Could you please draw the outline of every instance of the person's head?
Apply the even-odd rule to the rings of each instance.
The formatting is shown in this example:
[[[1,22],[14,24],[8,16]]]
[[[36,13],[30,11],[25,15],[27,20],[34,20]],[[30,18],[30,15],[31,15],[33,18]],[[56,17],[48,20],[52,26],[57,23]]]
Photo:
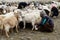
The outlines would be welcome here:
[[[48,15],[44,12],[46,11],[41,11],[40,14],[41,17],[47,16]]]

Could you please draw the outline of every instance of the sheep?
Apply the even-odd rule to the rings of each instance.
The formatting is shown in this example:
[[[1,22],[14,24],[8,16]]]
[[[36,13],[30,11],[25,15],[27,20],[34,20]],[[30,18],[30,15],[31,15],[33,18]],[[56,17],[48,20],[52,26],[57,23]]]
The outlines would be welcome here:
[[[26,7],[27,5],[27,3],[25,2],[20,2],[18,5],[18,9],[21,9]]]
[[[32,23],[33,28],[32,29],[33,31],[35,27],[35,30],[37,30],[35,24],[36,22],[40,21],[41,21],[40,13],[35,11],[33,12],[31,12],[24,15],[22,14],[23,19],[22,19],[24,23],[24,25],[23,29],[25,29],[25,23],[27,22],[28,23]],[[37,21],[37,20],[38,20],[39,21]]]
[[[1,33],[2,35],[4,30],[3,23],[3,19],[6,17],[4,15],[0,15],[0,27]]]
[[[3,20],[3,24],[5,32],[7,37],[9,37],[8,32],[9,34],[9,29],[11,28],[12,30],[15,26],[16,28],[16,32],[18,32],[18,18],[19,14],[17,13],[16,15],[16,12],[11,12],[9,13],[8,13],[4,15],[5,17]]]

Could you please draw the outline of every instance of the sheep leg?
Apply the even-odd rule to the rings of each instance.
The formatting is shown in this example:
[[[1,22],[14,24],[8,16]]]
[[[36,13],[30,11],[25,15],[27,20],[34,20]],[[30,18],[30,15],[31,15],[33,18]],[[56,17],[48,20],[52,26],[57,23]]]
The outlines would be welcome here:
[[[32,30],[34,30],[34,22],[32,22],[33,27]]]
[[[25,29],[25,22],[24,20],[24,25],[23,29]]]
[[[4,35],[4,30],[1,30],[1,34]]]
[[[37,25],[35,25],[35,30],[38,30]]]
[[[5,34],[2,32],[4,32],[1,28],[1,35]]]
[[[8,35],[10,27],[8,25],[4,25],[6,26],[5,29],[6,37],[9,37],[9,35]]]
[[[8,33],[9,32],[5,31],[6,35],[6,37],[9,37]]]
[[[13,28],[11,28],[11,32],[13,33]]]
[[[2,23],[1,28],[2,26],[1,32],[2,36],[4,34],[3,31],[4,33],[3,25]]]
[[[16,28],[16,32],[18,32],[18,24],[17,22]]]

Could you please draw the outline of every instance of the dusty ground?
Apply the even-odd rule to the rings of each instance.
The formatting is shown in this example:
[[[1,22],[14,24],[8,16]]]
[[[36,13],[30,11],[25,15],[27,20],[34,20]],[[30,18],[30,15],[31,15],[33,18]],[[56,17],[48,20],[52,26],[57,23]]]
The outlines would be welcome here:
[[[17,33],[13,32],[15,33],[11,33],[9,38],[6,38],[5,35],[0,35],[0,40],[60,40],[60,16],[59,14],[58,18],[54,19],[55,27],[54,26],[54,31],[51,33],[42,32],[38,31],[33,31],[30,29],[21,30]]]

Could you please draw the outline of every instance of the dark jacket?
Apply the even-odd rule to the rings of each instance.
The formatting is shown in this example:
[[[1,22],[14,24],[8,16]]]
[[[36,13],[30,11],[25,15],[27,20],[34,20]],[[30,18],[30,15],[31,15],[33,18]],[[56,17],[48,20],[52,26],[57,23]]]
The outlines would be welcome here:
[[[49,23],[49,25],[54,26],[54,23],[52,19],[48,16],[44,16],[44,18],[43,16],[40,24],[40,26],[42,26],[47,23]]]

